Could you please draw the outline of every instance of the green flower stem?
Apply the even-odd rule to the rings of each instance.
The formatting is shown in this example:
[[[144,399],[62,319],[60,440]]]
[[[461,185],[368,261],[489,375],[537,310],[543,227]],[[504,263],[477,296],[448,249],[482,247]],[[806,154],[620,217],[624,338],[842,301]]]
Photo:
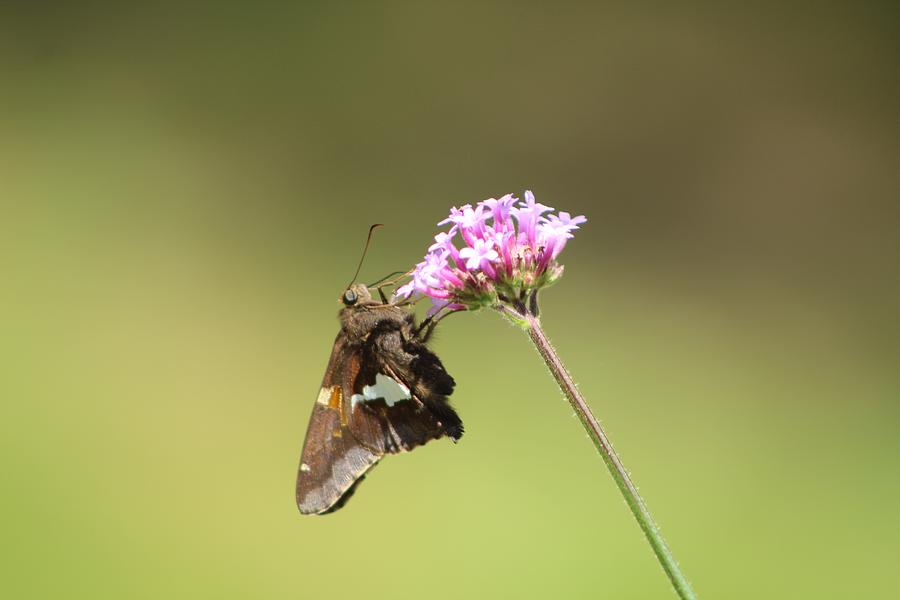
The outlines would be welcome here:
[[[553,376],[574,410],[607,466],[609,471],[678,595],[682,600],[695,600],[696,596],[662,536],[646,505],[600,424],[594,416],[575,383],[542,329],[537,314],[536,299],[530,310],[524,310],[524,303],[520,303],[516,310],[506,306],[494,307],[500,312],[525,329]]]

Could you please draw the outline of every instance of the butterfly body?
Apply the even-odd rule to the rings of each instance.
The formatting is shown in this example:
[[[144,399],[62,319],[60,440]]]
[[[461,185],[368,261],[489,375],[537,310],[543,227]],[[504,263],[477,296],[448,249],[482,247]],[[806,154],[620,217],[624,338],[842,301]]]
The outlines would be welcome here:
[[[304,514],[322,514],[341,508],[369,470],[386,454],[409,451],[431,440],[447,436],[456,442],[463,433],[462,422],[447,400],[456,385],[438,358],[426,345],[435,323],[418,326],[410,308],[392,303],[374,301],[365,285],[354,284],[343,295],[344,306],[339,315],[341,324],[312,414],[302,454],[296,489],[297,508]]]

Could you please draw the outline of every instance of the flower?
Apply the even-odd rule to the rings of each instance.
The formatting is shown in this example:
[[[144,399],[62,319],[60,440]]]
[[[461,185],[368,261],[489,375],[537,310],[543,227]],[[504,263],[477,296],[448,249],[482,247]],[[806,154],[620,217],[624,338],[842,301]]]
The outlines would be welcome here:
[[[586,220],[584,216],[573,217],[567,212],[544,215],[556,209],[536,202],[533,192],[525,191],[523,202],[511,194],[451,209],[447,218],[439,222],[439,226],[450,225],[449,230],[438,233],[424,258],[411,272],[411,279],[395,291],[394,298],[401,299],[424,295],[433,299],[431,314],[444,310],[450,311],[479,308],[524,298],[529,294],[558,280],[564,270],[556,260],[567,242]]]
[[[494,244],[493,240],[476,239],[474,245],[462,249],[459,253],[459,257],[466,260],[466,268],[470,270],[475,270],[480,268],[485,269],[490,268],[490,263],[497,260],[499,255],[494,248]]]
[[[543,256],[541,257],[542,265],[546,266],[549,261],[556,258],[562,250],[568,240],[574,237],[571,232],[578,228],[579,224],[586,222],[586,218],[582,216],[571,218],[569,213],[560,211],[559,216],[550,215],[537,226],[537,239],[544,248]]]
[[[510,217],[514,205],[517,200],[512,194],[507,194],[499,199],[490,198],[481,203],[486,207],[491,209],[492,215],[494,222],[493,226],[495,230],[500,231],[512,230],[514,227]]]

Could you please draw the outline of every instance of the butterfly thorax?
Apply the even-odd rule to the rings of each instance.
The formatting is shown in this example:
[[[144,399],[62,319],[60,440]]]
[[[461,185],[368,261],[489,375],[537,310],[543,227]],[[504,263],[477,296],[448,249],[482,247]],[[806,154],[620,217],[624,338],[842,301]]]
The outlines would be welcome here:
[[[351,306],[346,306],[340,311],[339,316],[342,328],[350,344],[355,345],[364,343],[375,332],[381,332],[386,329],[400,331],[404,339],[414,338],[415,320],[413,314],[407,309],[390,303],[386,304],[373,300],[367,288],[361,284],[355,284],[349,289],[357,295],[358,301]]]

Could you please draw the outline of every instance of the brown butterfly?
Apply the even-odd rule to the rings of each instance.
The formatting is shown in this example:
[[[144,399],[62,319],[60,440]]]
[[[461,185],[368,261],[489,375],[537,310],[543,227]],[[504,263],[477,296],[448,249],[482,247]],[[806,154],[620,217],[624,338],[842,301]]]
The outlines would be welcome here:
[[[312,414],[303,448],[296,486],[297,505],[302,514],[324,514],[341,508],[370,469],[386,454],[405,452],[445,435],[456,442],[463,434],[462,421],[447,400],[456,385],[438,358],[426,345],[439,319],[429,318],[418,325],[410,308],[404,303],[389,303],[379,286],[380,301],[374,300],[365,284],[351,284],[342,295],[343,307],[339,314],[341,324]]]

